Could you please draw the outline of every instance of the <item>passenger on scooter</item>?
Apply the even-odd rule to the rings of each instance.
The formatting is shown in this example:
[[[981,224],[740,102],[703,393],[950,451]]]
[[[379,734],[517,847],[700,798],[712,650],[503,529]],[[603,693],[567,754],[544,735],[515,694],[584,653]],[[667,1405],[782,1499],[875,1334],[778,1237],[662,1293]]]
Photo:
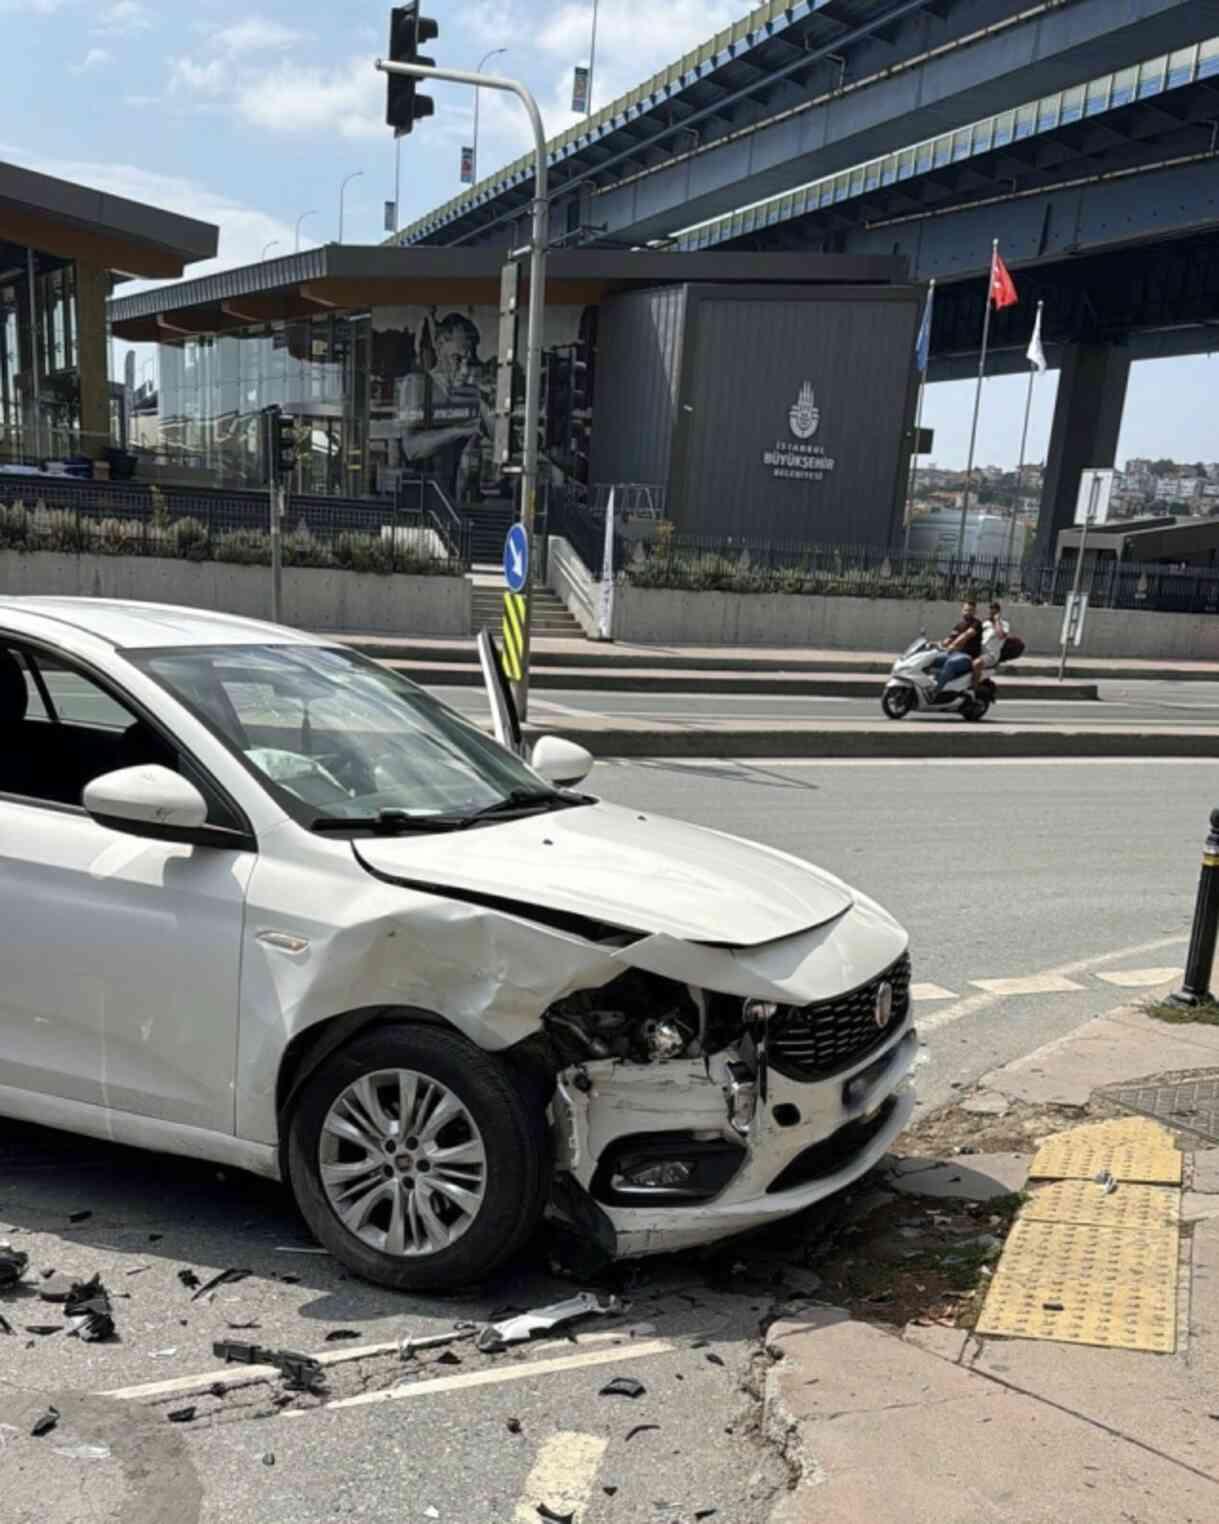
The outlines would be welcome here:
[[[1003,646],[1010,634],[1010,630],[1002,615],[1001,605],[995,600],[989,607],[989,617],[983,626],[981,655],[973,661],[973,683],[975,687],[985,672],[993,670],[999,663]]]
[[[947,683],[971,670],[972,664],[982,653],[982,623],[977,617],[976,600],[966,599],[962,605],[962,617],[942,643],[944,654],[932,661],[932,670],[938,670],[938,680],[932,698],[938,697]]]

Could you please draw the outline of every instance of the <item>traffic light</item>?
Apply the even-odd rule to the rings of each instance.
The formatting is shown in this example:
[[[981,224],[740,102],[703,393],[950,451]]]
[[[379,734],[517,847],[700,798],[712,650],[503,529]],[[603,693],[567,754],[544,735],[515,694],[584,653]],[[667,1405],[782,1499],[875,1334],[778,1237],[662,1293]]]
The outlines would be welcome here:
[[[434,67],[434,59],[420,55],[419,48],[439,36],[438,22],[419,13],[419,0],[408,0],[408,3],[392,7],[390,20],[389,61],[400,63],[413,63]],[[388,74],[386,120],[399,136],[410,133],[416,121],[434,115],[434,102],[431,97],[417,92],[418,81],[411,77]]]
[[[272,457],[275,474],[278,480],[283,481],[290,476],[297,463],[297,443],[296,420],[293,416],[277,412],[272,418]]]

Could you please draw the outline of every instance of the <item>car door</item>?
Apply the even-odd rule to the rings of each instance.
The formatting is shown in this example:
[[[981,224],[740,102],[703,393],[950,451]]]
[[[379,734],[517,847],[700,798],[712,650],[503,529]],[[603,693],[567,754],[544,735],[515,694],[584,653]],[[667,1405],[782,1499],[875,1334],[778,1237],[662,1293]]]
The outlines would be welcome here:
[[[217,825],[230,819],[235,806],[154,717],[137,709],[113,680],[41,646],[22,646],[0,633],[0,658],[19,664],[28,687],[25,712],[0,715],[0,1086],[232,1134],[240,956],[245,897],[255,858],[237,832],[240,849],[161,843],[100,825],[79,802],[83,784],[119,766],[155,761],[177,768],[203,790]]]

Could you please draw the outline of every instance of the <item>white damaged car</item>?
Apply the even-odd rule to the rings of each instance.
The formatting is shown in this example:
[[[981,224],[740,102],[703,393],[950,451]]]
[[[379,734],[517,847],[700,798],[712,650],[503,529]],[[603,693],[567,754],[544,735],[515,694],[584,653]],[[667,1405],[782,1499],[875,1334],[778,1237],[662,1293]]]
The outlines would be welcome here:
[[[356,1273],[393,1288],[445,1287],[484,1276],[520,1248],[547,1208],[620,1257],[709,1243],[804,1209],[868,1171],[910,1119],[915,1048],[906,933],[874,902],[792,855],[598,800],[578,790],[592,760],[569,742],[543,737],[528,764],[490,640],[480,641],[498,740],[389,669],[290,629],[182,608],[78,599],[0,597],[0,1115],[251,1170],[287,1182],[316,1237]]]

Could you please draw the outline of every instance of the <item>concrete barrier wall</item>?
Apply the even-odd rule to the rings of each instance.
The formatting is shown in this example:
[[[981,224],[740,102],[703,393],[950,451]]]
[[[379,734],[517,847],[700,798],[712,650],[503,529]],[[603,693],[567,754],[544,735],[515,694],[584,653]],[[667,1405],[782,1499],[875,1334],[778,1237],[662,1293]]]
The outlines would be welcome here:
[[[0,593],[98,597],[177,604],[264,619],[270,619],[270,570],[266,567],[154,557],[80,555],[0,551]],[[310,630],[462,637],[472,630],[472,590],[467,576],[376,575],[317,568],[284,568],[282,623]]]
[[[643,644],[801,647],[886,652],[901,650],[923,629],[937,639],[959,619],[959,603],[781,594],[743,594],[636,588],[621,583],[615,592],[614,640]],[[1219,660],[1219,617],[1096,609],[1088,614],[1081,656],[1139,659]],[[1062,607],[1014,604],[1004,606],[1013,630],[1025,640],[1030,656],[1056,653],[1063,616]]]
[[[551,534],[547,544],[547,579],[550,589],[563,601],[586,635],[595,638],[598,632],[598,617],[600,584],[593,580],[583,562],[564,537]],[[624,640],[632,637],[620,636]]]

